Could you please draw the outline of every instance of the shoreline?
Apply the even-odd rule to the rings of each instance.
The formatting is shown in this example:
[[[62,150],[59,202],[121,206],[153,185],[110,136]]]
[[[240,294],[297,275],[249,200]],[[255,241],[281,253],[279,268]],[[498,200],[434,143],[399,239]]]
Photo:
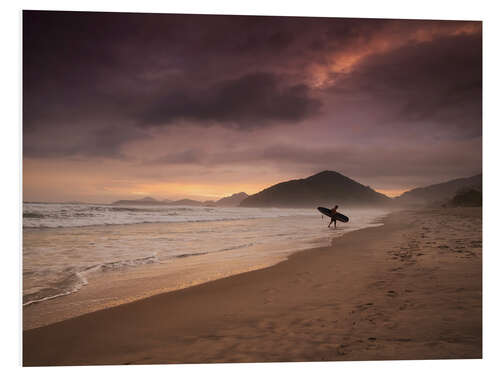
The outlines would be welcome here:
[[[432,235],[427,216],[438,222],[457,216],[452,210],[392,212],[384,220],[384,225],[357,230],[333,239],[331,246],[308,249],[291,254],[287,259],[272,266],[149,297],[129,303],[83,315],[43,327],[23,331],[24,366],[95,364],[249,362],[339,360],[461,358],[481,358],[481,255],[465,246],[470,253],[446,251],[439,256],[439,267],[434,252],[451,247],[433,244],[430,249],[424,248],[425,238]],[[462,223],[464,214],[476,219],[481,211],[464,209],[458,216],[458,221]],[[474,302],[468,306],[455,307],[457,296]],[[439,334],[438,338],[424,340],[420,331],[424,327],[430,328],[426,335]],[[470,244],[477,243],[477,224],[470,231]],[[426,321],[426,317],[441,312],[447,319]],[[466,262],[457,259],[457,254],[470,254]],[[444,278],[437,270],[446,269]],[[440,241],[440,231],[433,239]],[[438,285],[440,294],[432,293]]]
[[[189,256],[182,255],[169,258],[162,257],[161,252],[153,248],[141,250],[141,258],[133,260],[141,262],[131,267],[127,265],[129,260],[109,261],[89,267],[72,275],[73,284],[71,291],[63,290],[58,297],[43,296],[43,301],[23,304],[23,330],[41,327],[81,315],[112,307],[164,293],[182,289],[233,275],[269,267],[287,259],[290,254],[330,244],[332,238],[357,230],[359,226],[372,226],[381,225],[381,219],[387,215],[383,213],[368,222],[342,227],[336,231],[316,226],[312,232],[294,216],[279,219],[278,221],[301,227],[312,236],[296,240],[275,238],[273,242],[253,243],[243,246],[236,246],[234,251],[216,251],[204,250],[198,255],[199,245],[183,249]],[[163,237],[173,228],[162,223],[148,223],[131,226],[122,224],[118,229],[98,228],[104,233],[85,235],[86,241],[80,240],[80,246],[85,247],[87,242],[98,242],[100,237],[128,237],[132,233],[142,233],[140,237],[147,238],[153,236]],[[57,236],[51,234],[56,242],[53,246],[57,248],[61,238],[69,237],[74,231],[70,228],[54,229]],[[276,225],[278,218],[265,218],[258,221],[259,226]],[[48,241],[44,234],[37,235],[26,234],[31,244],[38,238]],[[126,243],[131,249],[140,246],[140,242],[132,235],[132,243]],[[101,242],[100,246],[112,245],[119,249],[120,245]],[[114,269],[115,264],[124,263],[123,269]],[[225,248],[229,245],[216,242],[215,246]],[[178,229],[185,228],[184,224],[174,224]],[[82,236],[89,231],[85,229],[77,235]],[[212,246],[204,242],[201,246]],[[255,220],[247,221],[243,223],[251,223]]]

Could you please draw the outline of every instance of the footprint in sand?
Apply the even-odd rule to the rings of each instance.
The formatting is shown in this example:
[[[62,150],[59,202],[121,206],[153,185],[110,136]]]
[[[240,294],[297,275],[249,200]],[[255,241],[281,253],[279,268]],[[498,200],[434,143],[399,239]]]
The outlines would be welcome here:
[[[269,304],[273,302],[275,296],[278,291],[277,289],[273,288],[268,288],[263,291],[264,293],[264,304]]]
[[[364,311],[372,307],[374,303],[370,302],[368,303],[367,303],[359,305],[356,306],[358,311]],[[353,311],[354,313],[354,310]]]
[[[341,344],[339,344],[336,349],[338,355],[345,355],[349,353],[350,352],[349,348],[349,344],[343,343]]]
[[[318,289],[323,289],[328,287],[328,285],[324,284],[315,284],[313,287],[313,288]]]
[[[371,284],[374,287],[379,287],[379,288],[384,286],[385,285],[385,281],[381,280],[379,281],[377,281]]]

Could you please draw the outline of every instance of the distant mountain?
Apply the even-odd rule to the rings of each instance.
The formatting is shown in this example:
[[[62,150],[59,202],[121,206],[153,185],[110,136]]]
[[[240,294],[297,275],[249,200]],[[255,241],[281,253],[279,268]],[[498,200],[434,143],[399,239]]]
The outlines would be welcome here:
[[[337,172],[331,171],[324,171],[307,178],[288,181],[276,184],[256,194],[250,196],[243,200],[240,205],[246,207],[304,207],[329,206],[337,204],[341,207],[346,205],[355,206],[362,206],[385,205],[391,204],[392,199]]]
[[[203,202],[198,201],[189,199],[180,199],[182,200],[173,201],[168,204],[171,205],[178,205],[195,206],[202,206],[206,204]]]
[[[223,206],[228,207],[233,206],[237,206],[245,199],[249,196],[249,195],[244,192],[239,192],[241,193],[236,193],[228,197],[225,197],[218,200],[215,203],[216,206]]]
[[[474,176],[466,178],[461,178],[420,188],[417,188],[404,193],[400,196],[395,198],[395,202],[402,204],[424,204],[435,203],[450,200],[458,193],[464,190],[474,189],[480,191],[482,190],[482,173]]]

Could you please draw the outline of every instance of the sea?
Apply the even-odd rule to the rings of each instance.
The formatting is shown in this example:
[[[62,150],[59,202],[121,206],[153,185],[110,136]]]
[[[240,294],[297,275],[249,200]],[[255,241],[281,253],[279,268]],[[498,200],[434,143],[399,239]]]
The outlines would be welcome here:
[[[172,277],[166,279],[173,285],[165,285],[166,290],[173,290],[218,278],[269,266],[284,260],[292,253],[309,248],[329,245],[332,239],[348,232],[367,227],[381,225],[381,219],[389,212],[378,209],[351,209],[344,207],[340,211],[351,218],[348,223],[337,223],[337,229],[327,228],[330,219],[322,216],[315,208],[305,209],[222,207],[112,205],[102,204],[23,203],[23,305],[27,306],[79,293],[82,289],[90,286],[92,275],[119,275],[121,280],[125,280],[139,269],[144,276],[154,267],[155,273]]]

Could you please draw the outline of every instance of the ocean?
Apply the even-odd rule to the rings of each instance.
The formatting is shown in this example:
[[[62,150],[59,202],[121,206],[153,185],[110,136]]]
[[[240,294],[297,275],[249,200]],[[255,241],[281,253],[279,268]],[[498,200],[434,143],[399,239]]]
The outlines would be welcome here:
[[[313,247],[328,245],[332,239],[350,231],[380,224],[380,219],[388,213],[384,210],[343,208],[339,210],[350,217],[349,223],[339,223],[336,230],[328,229],[329,218],[323,217],[315,208],[307,209],[171,206],[120,206],[100,204],[77,204],[23,203],[23,305],[26,306],[78,293],[82,288],[89,286],[89,276],[119,276],[120,280],[125,280],[140,271],[145,276],[154,266],[155,274],[167,275],[170,285],[163,285],[164,290],[173,290],[222,277],[269,266],[285,259],[290,253]]]

